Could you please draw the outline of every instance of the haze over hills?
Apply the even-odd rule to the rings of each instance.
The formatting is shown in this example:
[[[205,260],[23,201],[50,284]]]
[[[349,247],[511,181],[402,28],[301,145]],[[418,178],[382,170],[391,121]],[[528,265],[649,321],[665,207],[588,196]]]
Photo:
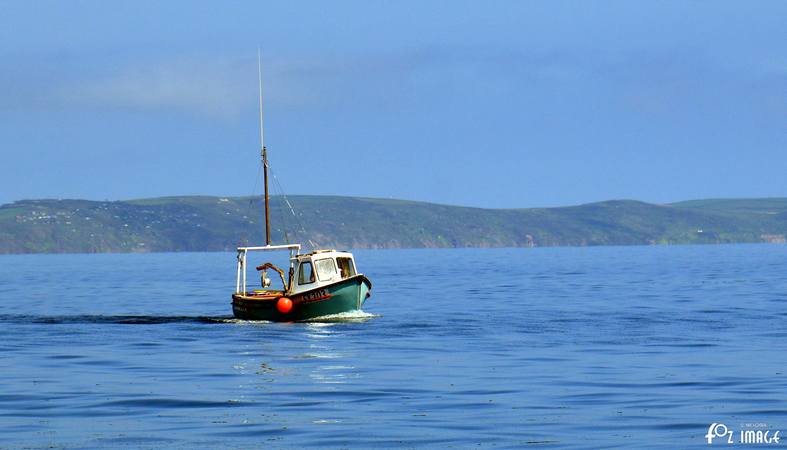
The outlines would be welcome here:
[[[783,243],[787,234],[787,198],[694,200],[660,206],[632,200],[617,200],[567,207],[518,209],[489,209],[442,205],[411,201],[368,198],[325,196],[289,196],[295,216],[281,196],[271,198],[272,239],[276,243],[290,241],[308,244],[310,240],[322,247],[350,248],[506,247],[623,245],[692,244],[771,242]],[[263,205],[259,198],[190,196],[119,201],[55,200],[24,200],[0,206],[0,253],[143,252],[181,251],[232,251],[239,245],[260,245],[264,238]]]

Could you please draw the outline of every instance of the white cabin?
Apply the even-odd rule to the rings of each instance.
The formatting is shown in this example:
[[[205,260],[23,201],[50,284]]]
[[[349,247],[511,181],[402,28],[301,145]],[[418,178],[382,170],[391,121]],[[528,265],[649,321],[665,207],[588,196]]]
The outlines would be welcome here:
[[[352,253],[333,250],[318,250],[307,254],[298,254],[291,258],[291,264],[294,269],[293,279],[290,288],[290,295],[331,284],[343,279],[349,278],[357,274]]]

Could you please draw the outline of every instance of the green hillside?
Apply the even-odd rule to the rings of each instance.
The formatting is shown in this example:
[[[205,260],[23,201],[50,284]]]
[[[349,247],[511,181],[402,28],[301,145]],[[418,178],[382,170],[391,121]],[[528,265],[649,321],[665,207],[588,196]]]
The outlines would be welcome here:
[[[288,198],[298,215],[293,215],[281,197],[271,199],[274,242],[314,242],[323,247],[352,248],[493,247],[624,245],[760,242],[783,242],[787,231],[787,198],[694,200],[667,205],[657,205],[628,200],[609,201],[569,207],[521,209],[482,209],[397,200],[324,196],[293,196]],[[262,243],[264,225],[260,198],[182,197],[107,202],[78,200],[26,200],[0,206],[0,253],[207,251],[231,250],[240,245]]]

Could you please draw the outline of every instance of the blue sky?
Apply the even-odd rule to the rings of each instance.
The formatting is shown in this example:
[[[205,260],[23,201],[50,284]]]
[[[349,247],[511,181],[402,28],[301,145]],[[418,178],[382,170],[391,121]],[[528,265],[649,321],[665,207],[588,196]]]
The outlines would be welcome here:
[[[288,194],[329,194],[401,198],[463,205],[497,207],[555,206],[623,198],[662,203],[692,198],[787,196],[787,2],[608,1],[600,2],[519,1],[309,2],[76,1],[72,2],[4,2],[0,28],[0,204],[24,198],[123,199],[183,194],[250,195],[254,190],[258,159],[256,48],[262,48],[265,89],[266,141],[274,170]]]

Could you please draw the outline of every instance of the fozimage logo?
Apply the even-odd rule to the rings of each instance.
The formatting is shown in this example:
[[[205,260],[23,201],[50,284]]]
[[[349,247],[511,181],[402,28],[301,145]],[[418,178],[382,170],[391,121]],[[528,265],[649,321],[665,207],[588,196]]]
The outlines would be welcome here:
[[[708,427],[708,432],[705,436],[708,444],[712,444],[715,438],[727,438],[726,443],[731,444],[733,443],[733,432],[728,429],[727,426],[721,423],[713,423]]]
[[[766,423],[747,423],[741,424],[741,428],[736,435],[735,431],[731,429],[722,423],[712,423],[708,428],[707,434],[705,436],[709,445],[715,442],[722,442],[726,444],[733,444],[737,443],[746,444],[779,444],[780,440],[780,430],[771,430]],[[718,439],[718,441],[713,440]]]

